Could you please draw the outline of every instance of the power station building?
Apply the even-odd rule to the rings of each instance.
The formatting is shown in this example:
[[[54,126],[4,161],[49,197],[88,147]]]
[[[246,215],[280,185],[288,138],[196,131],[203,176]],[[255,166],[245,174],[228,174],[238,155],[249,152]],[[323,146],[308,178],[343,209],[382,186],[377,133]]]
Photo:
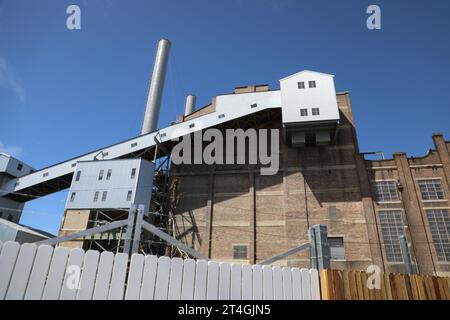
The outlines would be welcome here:
[[[146,220],[211,260],[257,263],[307,242],[309,227],[319,224],[327,225],[332,268],[362,270],[374,264],[386,272],[404,272],[404,266],[399,237],[406,236],[414,269],[421,274],[450,275],[450,143],[440,134],[433,134],[434,148],[421,158],[408,157],[405,153],[395,153],[392,159],[368,160],[359,149],[349,92],[336,93],[333,75],[305,70],[280,80],[280,89],[272,90],[265,84],[237,87],[232,93],[215,96],[208,105],[195,110],[195,97],[188,95],[185,114],[167,128],[156,129],[170,42],[162,39],[158,48],[141,135],[133,138],[39,170],[26,167],[27,174],[22,175],[0,163],[0,200],[7,208],[64,189],[70,188],[59,235],[64,235],[126,218],[132,205],[144,205]],[[211,150],[212,139],[225,150],[223,156],[234,162],[197,160],[195,143],[189,147],[191,163],[170,163],[172,152],[185,139],[195,140],[200,133],[201,154]],[[102,250],[121,250],[125,230],[120,230],[60,244]],[[228,129],[244,132],[243,149],[226,147],[229,141],[217,142],[210,132],[207,140],[204,135],[210,129],[225,135]],[[310,267],[309,253],[305,251],[277,261],[278,265]],[[156,246],[158,239],[144,234],[142,238],[148,245],[139,249],[150,253],[169,254],[164,246]],[[252,161],[254,154],[262,151],[272,162],[258,157],[256,162]]]

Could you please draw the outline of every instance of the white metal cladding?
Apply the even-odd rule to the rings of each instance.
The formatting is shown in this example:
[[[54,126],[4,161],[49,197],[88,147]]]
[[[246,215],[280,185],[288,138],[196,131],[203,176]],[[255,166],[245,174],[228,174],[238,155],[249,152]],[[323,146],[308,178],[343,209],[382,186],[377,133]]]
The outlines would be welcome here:
[[[236,101],[232,99],[220,99],[221,96],[217,97],[219,101],[216,107],[217,111],[200,117],[170,126],[148,134],[144,135],[101,149],[89,153],[40,170],[33,173],[10,181],[2,187],[10,192],[19,192],[24,189],[74,172],[76,163],[82,161],[93,161],[102,152],[108,154],[100,159],[104,160],[113,159],[124,156],[133,152],[151,147],[155,145],[154,139],[158,134],[158,139],[163,142],[181,137],[186,134],[210,127],[266,109],[275,108],[279,108],[279,91],[272,91],[268,92],[263,92],[243,94],[238,95],[252,95],[251,99],[246,99],[259,102],[258,108],[251,108],[247,101],[241,97],[241,104],[233,105]],[[218,117],[219,114],[225,114],[223,118]],[[165,133],[162,138],[160,134]]]
[[[34,168],[13,157],[9,155],[4,153],[0,153],[0,173],[4,172],[14,177],[19,177],[28,174],[33,171],[34,171]]]
[[[283,123],[294,123],[303,122],[339,120],[339,114],[334,83],[333,76],[328,74],[305,70],[280,80],[281,99]],[[300,109],[307,109],[307,116],[302,116]],[[317,107],[319,114],[313,114],[313,109]],[[310,87],[310,81],[314,81],[315,87]],[[303,83],[304,88],[299,88],[299,83]]]
[[[74,172],[77,162],[95,160],[100,155],[101,161],[125,156],[131,153],[154,146],[156,135],[161,142],[178,138],[189,133],[215,126],[219,124],[267,109],[276,108],[282,108],[283,123],[298,122],[300,117],[297,115],[298,105],[306,105],[310,108],[315,107],[323,108],[323,115],[301,120],[318,121],[333,119],[339,119],[333,79],[333,76],[310,71],[306,71],[280,80],[281,90],[222,95],[216,96],[216,111],[191,120],[175,124],[171,126],[112,145],[37,171],[31,174],[7,182],[2,188],[12,192],[18,192],[22,190]],[[300,95],[291,86],[296,85],[299,78],[312,79],[317,80],[317,87],[313,89],[306,88],[306,90],[317,90],[310,94]],[[299,103],[296,99],[307,101]],[[309,77],[312,73],[315,77]]]
[[[147,256],[132,254],[130,268],[127,270],[128,256],[122,253],[114,254],[110,252],[87,251],[77,248],[71,249],[59,247],[55,249],[47,245],[37,246],[33,244],[25,244],[21,246],[15,242],[7,242],[0,246],[0,299],[53,300],[63,299],[78,300],[138,300],[151,300],[155,299],[166,300],[203,300],[207,299],[240,300],[280,299],[285,300],[320,300],[319,278],[317,270],[228,263],[200,260]],[[77,278],[72,276],[79,271]]]
[[[68,195],[66,203],[66,209],[92,209],[97,208],[101,209],[114,208],[129,208],[133,204],[144,204],[146,213],[149,206],[153,181],[154,163],[139,158],[137,159],[122,159],[99,161],[78,162]],[[127,197],[130,190],[132,195],[128,201]],[[133,177],[131,175],[133,169],[135,169],[135,173]],[[100,171],[104,172],[99,180]],[[102,198],[104,192],[106,192],[106,198]],[[94,200],[96,191],[98,194]]]

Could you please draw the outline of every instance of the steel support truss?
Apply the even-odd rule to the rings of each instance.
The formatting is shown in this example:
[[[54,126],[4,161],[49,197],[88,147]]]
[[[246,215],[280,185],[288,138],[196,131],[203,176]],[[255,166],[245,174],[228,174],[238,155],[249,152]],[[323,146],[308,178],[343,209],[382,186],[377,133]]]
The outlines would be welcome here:
[[[123,251],[128,254],[138,253],[142,230],[143,229],[149,232],[173,246],[175,246],[182,251],[194,258],[208,260],[207,258],[195,250],[187,246],[180,241],[144,220],[144,205],[132,205],[129,211],[128,218],[125,220],[111,222],[102,226],[88,229],[75,233],[71,234],[35,242],[36,245],[56,245],[56,244],[68,241],[87,237],[95,234],[102,233],[123,227],[126,227],[126,233]]]

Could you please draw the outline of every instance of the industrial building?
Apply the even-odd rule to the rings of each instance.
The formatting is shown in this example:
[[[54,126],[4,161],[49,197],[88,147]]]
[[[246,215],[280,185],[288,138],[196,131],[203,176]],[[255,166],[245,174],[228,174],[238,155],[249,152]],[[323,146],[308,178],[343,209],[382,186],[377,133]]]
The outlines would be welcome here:
[[[185,114],[169,127],[157,128],[170,42],[163,38],[158,47],[141,135],[58,164],[23,175],[11,175],[0,182],[0,200],[8,207],[70,187],[60,234],[65,235],[113,221],[126,219],[131,205],[143,205],[147,221],[212,260],[257,263],[308,241],[308,227],[319,224],[327,225],[332,268],[362,270],[375,263],[385,272],[403,272],[404,264],[398,236],[406,236],[415,271],[424,274],[450,275],[450,217],[449,213],[450,143],[440,134],[433,135],[434,148],[421,158],[407,157],[405,153],[395,153],[392,159],[368,160],[359,149],[349,92],[336,92],[333,75],[305,70],[281,79],[279,89],[272,90],[265,84],[236,87],[231,93],[216,96],[204,107],[195,109],[195,96],[187,96]],[[224,133],[228,129],[243,129],[272,130],[267,145],[255,144],[247,137],[245,154],[232,154],[244,162],[208,164],[204,162],[171,164],[170,157],[179,137],[186,139],[209,129]],[[125,239],[123,229],[66,242],[59,245],[120,251]],[[139,250],[146,253],[173,254],[161,239],[143,232]],[[268,164],[259,160],[256,164],[250,161],[252,148],[266,150],[277,159],[277,169],[270,174],[265,174]],[[305,251],[277,261],[280,265],[310,267],[309,253]],[[209,147],[203,142],[203,150]]]
[[[7,189],[2,190],[2,186],[9,182],[15,184],[14,179],[28,174],[34,172],[34,169],[30,166],[9,155],[4,153],[0,153],[0,194]],[[11,222],[18,223],[24,206],[23,202],[0,196],[0,217]]]

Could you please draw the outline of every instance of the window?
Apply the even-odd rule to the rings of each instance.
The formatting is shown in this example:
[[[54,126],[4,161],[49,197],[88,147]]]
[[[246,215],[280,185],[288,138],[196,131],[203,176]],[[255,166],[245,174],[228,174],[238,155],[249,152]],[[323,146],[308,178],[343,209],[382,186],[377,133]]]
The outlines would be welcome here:
[[[76,192],[72,192],[70,198],[70,202],[74,202],[76,194]]]
[[[247,260],[247,245],[233,245],[233,259],[240,260]]]
[[[300,108],[300,116],[308,116],[308,110],[306,108],[302,108],[301,110]]]
[[[316,81],[309,81],[308,84],[309,84],[309,88],[316,88]]]
[[[319,108],[312,108],[312,115],[320,115],[320,113]]]
[[[298,89],[304,89],[305,87],[305,82],[300,82],[296,83],[298,84]]]
[[[94,197],[93,201],[96,202],[98,201],[99,193],[97,190],[94,195]]]
[[[217,116],[219,117],[217,118],[221,119],[225,117],[225,115],[223,114],[221,114]]]
[[[251,108],[255,108],[259,105],[256,104],[251,104]]]
[[[137,142],[133,143],[132,142],[131,147],[136,147],[137,146]]]
[[[189,125],[189,128],[191,128],[195,127],[195,124],[193,123]]]
[[[47,177],[49,174],[50,173],[47,172],[43,173],[43,177]]]
[[[161,135],[161,139],[162,138],[166,136],[166,133],[161,133],[160,137]]]
[[[341,260],[345,259],[344,248],[344,242],[343,237],[328,237],[329,246],[330,246],[331,259],[340,260]]]
[[[390,210],[388,211],[381,211],[378,213],[380,221],[380,225],[383,238],[383,244],[387,260],[387,262],[403,262],[402,254],[400,246],[399,236],[404,234],[404,227],[401,210]]]
[[[398,190],[397,182],[392,180],[389,180],[385,181],[376,181],[372,182],[372,188],[374,197],[377,202],[387,202],[398,201],[400,200]]]
[[[127,192],[127,196],[126,201],[131,201],[132,195],[132,190],[130,190]]]
[[[418,181],[419,186],[423,201],[424,200],[439,200],[444,199],[444,195],[442,190],[441,183],[440,179],[424,179]]]
[[[107,173],[106,180],[110,180],[112,172],[112,169],[108,169]]]
[[[71,167],[75,167],[77,163],[73,163],[72,162]]]
[[[17,168],[18,171],[20,171],[24,168],[23,167],[22,163],[18,163]]]
[[[130,179],[134,179],[135,177],[136,172],[136,168],[132,168],[131,173]]]
[[[12,222],[13,220],[13,215],[11,214],[9,214],[7,220]]]
[[[81,171],[77,171],[75,181],[79,181],[80,179]]]
[[[106,201],[107,195],[107,191],[103,191],[102,196],[101,202],[102,200],[102,202]]]
[[[336,220],[337,218],[337,211],[336,206],[329,206],[328,209],[329,216],[330,220]]]
[[[99,173],[98,180],[102,180],[103,179],[104,171],[103,169],[99,171]]]
[[[433,243],[435,248],[438,261],[450,262],[450,218],[448,209],[427,209],[426,212],[432,236]]]

